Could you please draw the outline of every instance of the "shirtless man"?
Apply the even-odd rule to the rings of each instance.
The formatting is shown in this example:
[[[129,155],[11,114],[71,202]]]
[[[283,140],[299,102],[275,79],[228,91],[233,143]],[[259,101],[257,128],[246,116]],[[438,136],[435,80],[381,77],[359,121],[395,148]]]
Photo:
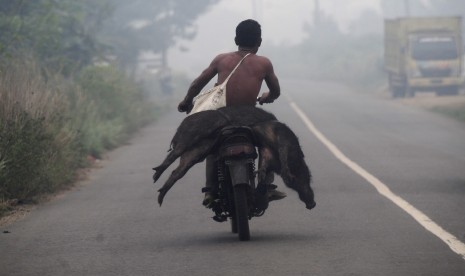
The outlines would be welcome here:
[[[256,55],[262,41],[261,36],[261,28],[258,22],[250,19],[241,22],[237,27],[236,32],[235,42],[238,47],[238,51],[221,54],[215,57],[211,63],[191,84],[185,98],[178,106],[179,112],[188,112],[192,107],[192,101],[195,96],[199,94],[212,78],[218,75],[217,84],[222,83],[241,59],[247,54],[252,53],[243,62],[229,80],[226,87],[226,100],[227,106],[242,105],[248,105],[255,106],[262,83],[264,80],[270,91],[264,93],[259,99],[259,104],[272,103],[280,94],[280,89],[279,82],[274,72],[272,64],[268,58]]]
[[[189,112],[193,106],[192,101],[210,81],[214,77],[218,74],[217,84],[223,83],[227,77],[238,63],[246,54],[250,53],[229,80],[226,87],[226,106],[244,105],[255,106],[257,101],[261,86],[264,80],[270,92],[264,92],[258,99],[259,104],[271,103],[280,96],[280,91],[279,81],[274,72],[272,64],[268,58],[256,55],[262,41],[261,36],[261,27],[259,23],[253,20],[249,19],[239,23],[236,29],[236,33],[235,42],[238,47],[238,51],[220,54],[214,58],[210,65],[193,81],[188,90],[186,97],[179,104],[177,109],[181,112]],[[207,187],[213,187],[213,181],[216,172],[214,155],[207,158]],[[286,196],[284,193],[274,190],[269,193],[269,200],[280,199]],[[204,205],[208,206],[212,199],[211,194],[207,192],[205,196]]]

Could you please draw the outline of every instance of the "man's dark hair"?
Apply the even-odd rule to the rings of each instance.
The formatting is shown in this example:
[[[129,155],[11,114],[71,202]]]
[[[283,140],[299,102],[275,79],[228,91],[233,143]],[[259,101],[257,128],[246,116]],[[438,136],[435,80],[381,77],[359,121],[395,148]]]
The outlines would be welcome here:
[[[261,26],[257,21],[250,19],[240,22],[236,28],[236,36],[235,41],[238,46],[248,47],[252,47],[259,46],[261,42]]]

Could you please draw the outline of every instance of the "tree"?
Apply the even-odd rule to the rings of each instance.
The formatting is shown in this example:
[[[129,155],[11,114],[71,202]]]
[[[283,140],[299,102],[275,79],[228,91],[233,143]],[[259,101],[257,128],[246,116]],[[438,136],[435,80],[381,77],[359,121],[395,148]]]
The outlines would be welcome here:
[[[427,2],[419,0],[382,0],[381,4],[384,12],[385,16],[390,18],[395,17],[401,17],[406,16],[406,11],[408,10],[411,16],[453,16],[460,15],[465,16],[465,5],[463,5],[463,0],[443,0],[427,1]]]
[[[68,74],[77,70],[93,62],[95,58],[104,58],[113,54],[124,68],[134,68],[137,63],[137,57],[141,51],[152,51],[158,53],[165,51],[172,46],[178,38],[188,39],[194,37],[196,32],[193,22],[210,5],[220,0],[135,0],[131,1],[121,0],[76,0],[0,0],[0,57],[6,57],[14,55],[21,55],[25,52],[31,52],[49,69],[53,69]]]
[[[0,56],[6,57],[16,55],[21,55],[25,52],[30,52],[34,55],[49,69],[59,70],[66,74],[78,69],[91,62],[94,56],[103,52],[103,45],[98,42],[96,35],[103,21],[108,18],[111,12],[109,4],[103,1],[82,0],[78,1],[68,0],[38,0],[34,1],[20,0],[0,0]]]
[[[113,55],[117,57],[121,65],[127,69],[132,70],[136,67],[138,55],[142,51],[149,51],[157,53],[162,53],[174,45],[177,39],[191,39],[195,37],[196,31],[194,24],[195,19],[202,13],[206,11],[209,6],[218,2],[220,0],[199,0],[195,1],[187,0],[136,0],[132,1],[120,0],[113,1],[115,11],[112,19],[108,21],[103,32],[104,37],[103,41],[111,47]]]

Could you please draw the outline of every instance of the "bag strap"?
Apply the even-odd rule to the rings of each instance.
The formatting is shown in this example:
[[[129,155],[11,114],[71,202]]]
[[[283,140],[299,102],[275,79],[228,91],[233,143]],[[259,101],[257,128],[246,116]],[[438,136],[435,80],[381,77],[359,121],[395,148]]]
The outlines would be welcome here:
[[[247,53],[239,62],[232,71],[226,79],[221,85],[221,88],[224,88],[226,85],[230,78],[236,70],[241,64],[245,58],[251,54],[252,53]]]

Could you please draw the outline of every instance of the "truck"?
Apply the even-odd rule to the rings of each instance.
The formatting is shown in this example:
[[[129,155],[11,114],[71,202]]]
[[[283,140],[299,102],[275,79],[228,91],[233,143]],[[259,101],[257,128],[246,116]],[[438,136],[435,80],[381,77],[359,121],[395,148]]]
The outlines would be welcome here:
[[[464,84],[464,77],[462,73],[463,60],[462,19],[459,15],[451,17],[411,17],[391,19],[386,19],[384,23],[384,66],[388,76],[389,89],[393,97],[415,96],[415,92],[426,91],[433,91],[438,95],[457,95]]]

